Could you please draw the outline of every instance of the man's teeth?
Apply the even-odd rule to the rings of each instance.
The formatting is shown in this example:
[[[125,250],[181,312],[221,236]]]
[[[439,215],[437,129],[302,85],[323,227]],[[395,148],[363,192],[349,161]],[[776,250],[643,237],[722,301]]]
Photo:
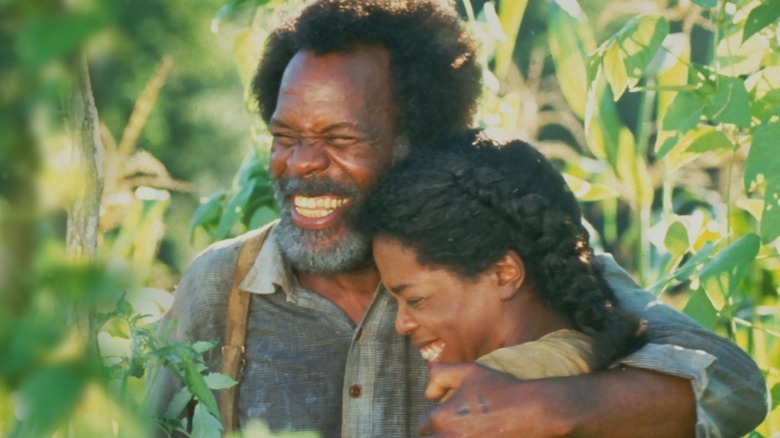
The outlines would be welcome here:
[[[435,360],[441,353],[444,347],[445,346],[439,343],[431,344],[419,350],[423,358],[427,361],[431,362]]]
[[[336,209],[343,206],[348,202],[348,198],[318,197],[309,197],[297,196],[293,198],[293,203],[298,213],[304,217],[313,218],[317,218],[324,217],[332,213]]]

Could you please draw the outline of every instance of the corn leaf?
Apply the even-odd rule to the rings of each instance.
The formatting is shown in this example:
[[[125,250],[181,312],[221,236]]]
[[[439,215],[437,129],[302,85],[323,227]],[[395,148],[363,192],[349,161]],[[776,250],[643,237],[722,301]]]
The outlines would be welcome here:
[[[616,101],[620,98],[627,88],[629,83],[629,79],[624,61],[621,54],[620,48],[617,44],[613,44],[608,47],[604,53],[603,60],[604,71],[605,77],[612,91],[614,99]]]
[[[496,73],[498,77],[504,78],[512,62],[512,58],[518,33],[520,29],[522,20],[528,4],[528,0],[514,0],[512,1],[501,1],[499,4],[499,20],[505,36],[505,40],[500,42],[496,50]]]
[[[555,67],[557,77],[562,91],[567,102],[576,115],[581,118],[585,118],[588,85],[586,75],[582,74],[588,70],[588,55],[597,48],[592,30],[583,11],[575,0],[549,0],[548,5],[548,41]]]
[[[669,31],[669,24],[662,16],[642,15],[632,19],[616,34],[611,39],[609,44],[617,46],[620,53],[620,58],[624,64],[628,87],[634,87],[643,76],[648,66],[655,57]],[[615,99],[619,98],[620,93],[615,93]]]
[[[610,90],[607,86],[603,73],[599,72],[589,92],[585,118],[585,126],[588,148],[596,157],[609,163],[613,170],[617,171],[617,160],[621,142],[621,138],[625,138],[623,131],[627,129],[622,123],[618,115],[616,106]]]

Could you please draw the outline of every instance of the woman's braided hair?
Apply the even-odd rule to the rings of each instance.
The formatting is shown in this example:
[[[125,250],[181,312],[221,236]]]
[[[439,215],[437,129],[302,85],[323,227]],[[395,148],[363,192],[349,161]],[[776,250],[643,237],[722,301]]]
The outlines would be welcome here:
[[[560,173],[542,154],[525,142],[516,140],[501,144],[481,131],[468,132],[444,139],[427,148],[418,148],[381,180],[370,196],[359,220],[358,229],[366,233],[390,238],[415,251],[420,265],[443,268],[466,278],[475,278],[509,251],[515,251],[525,263],[526,277],[540,298],[553,309],[567,318],[574,327],[596,338],[596,350],[603,367],[642,345],[644,324],[620,308],[615,294],[602,277],[599,266],[591,262],[594,253],[588,244],[588,233],[582,224],[579,204]]]

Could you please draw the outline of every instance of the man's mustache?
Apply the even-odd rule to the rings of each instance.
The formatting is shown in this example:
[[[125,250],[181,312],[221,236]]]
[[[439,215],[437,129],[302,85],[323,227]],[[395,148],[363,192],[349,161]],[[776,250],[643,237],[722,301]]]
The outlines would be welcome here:
[[[274,183],[277,193],[282,198],[277,201],[284,201],[291,196],[296,195],[314,197],[319,196],[332,195],[343,197],[359,198],[361,194],[360,190],[354,184],[334,181],[328,178],[306,179],[295,177],[291,178],[282,178],[275,181]]]

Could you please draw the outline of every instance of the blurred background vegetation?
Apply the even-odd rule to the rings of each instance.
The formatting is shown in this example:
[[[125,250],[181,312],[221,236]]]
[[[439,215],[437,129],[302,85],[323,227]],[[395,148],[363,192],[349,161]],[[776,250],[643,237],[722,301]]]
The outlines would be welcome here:
[[[153,325],[170,302],[177,279],[192,257],[212,241],[240,233],[275,217],[266,168],[268,138],[246,91],[266,30],[280,12],[300,6],[300,0],[126,1],[86,0],[0,0],[0,275],[0,436],[147,436],[156,421],[144,411],[143,380],[150,362],[162,361],[186,377],[188,386],[170,418],[193,396],[204,406],[195,419],[194,436],[213,436],[219,430],[209,389],[230,384],[205,372],[198,358],[210,345],[162,346]],[[485,68],[478,122],[528,138],[558,163],[584,204],[596,247],[611,252],[647,288],[714,331],[735,341],[758,362],[774,395],[771,415],[751,436],[780,436],[780,316],[780,194],[780,53],[780,0],[563,0],[457,1],[457,7],[479,42]],[[168,429],[182,427],[174,419],[159,419]]]

